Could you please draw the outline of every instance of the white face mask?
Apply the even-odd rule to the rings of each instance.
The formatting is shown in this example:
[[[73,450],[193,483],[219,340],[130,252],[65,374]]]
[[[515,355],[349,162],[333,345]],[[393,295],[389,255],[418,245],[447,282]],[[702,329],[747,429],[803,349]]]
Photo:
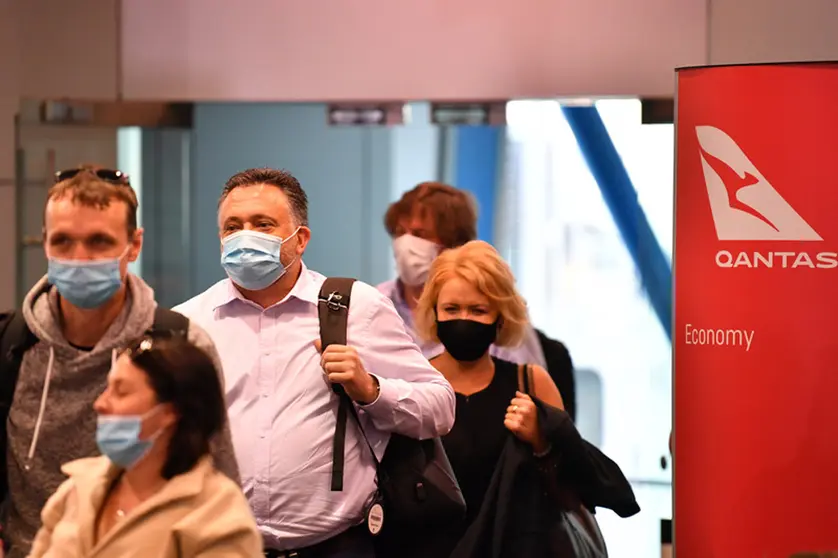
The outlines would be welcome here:
[[[393,239],[393,248],[399,277],[404,284],[410,286],[423,286],[428,277],[429,271],[432,263],[439,253],[440,247],[435,243],[409,234],[405,234]]]

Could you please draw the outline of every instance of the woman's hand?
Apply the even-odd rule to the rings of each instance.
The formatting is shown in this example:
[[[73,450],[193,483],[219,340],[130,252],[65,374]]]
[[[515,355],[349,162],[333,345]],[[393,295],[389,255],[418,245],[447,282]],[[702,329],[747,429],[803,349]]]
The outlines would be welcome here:
[[[516,396],[512,400],[506,414],[504,422],[505,427],[521,440],[531,445],[536,453],[542,453],[547,447],[547,441],[542,437],[538,423],[537,409],[531,398],[528,395],[521,392],[516,392]]]

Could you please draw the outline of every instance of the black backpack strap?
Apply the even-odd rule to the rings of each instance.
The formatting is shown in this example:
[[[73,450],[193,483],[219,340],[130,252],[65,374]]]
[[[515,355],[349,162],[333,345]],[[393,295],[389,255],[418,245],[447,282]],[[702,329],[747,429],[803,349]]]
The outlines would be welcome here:
[[[0,313],[0,500],[4,499],[8,488],[7,470],[6,466],[7,428],[7,420],[13,400],[21,365],[25,352],[37,343],[38,339],[30,330],[21,312],[11,311]]]
[[[28,327],[22,313],[13,311],[0,314],[0,427],[5,432],[5,420],[11,405],[24,353],[38,342],[37,338]],[[0,443],[6,443],[4,438]]]
[[[347,339],[348,313],[351,296],[351,292],[355,279],[331,277],[326,279],[321,288],[318,299],[318,305],[320,336],[323,351],[331,344],[346,345]]]
[[[349,278],[327,278],[321,288],[318,299],[318,309],[321,345],[321,350],[325,350],[330,345],[334,344],[345,345],[347,341],[348,314],[350,303],[352,286],[356,280]],[[355,412],[341,385],[333,384],[332,388],[339,396],[340,402],[338,408],[335,435],[333,441],[333,463],[331,485],[331,491],[342,491],[344,472],[346,427],[349,412]]]
[[[155,332],[167,331],[176,335],[187,336],[189,327],[189,319],[184,315],[169,309],[157,305],[154,316],[154,321],[151,330]]]

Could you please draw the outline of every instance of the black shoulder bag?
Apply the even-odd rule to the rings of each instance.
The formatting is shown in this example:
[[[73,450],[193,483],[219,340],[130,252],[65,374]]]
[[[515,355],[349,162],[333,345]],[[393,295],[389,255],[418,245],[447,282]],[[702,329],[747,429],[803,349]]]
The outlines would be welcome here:
[[[347,417],[352,416],[369,449],[376,466],[378,493],[366,516],[371,533],[389,536],[404,529],[416,532],[462,520],[465,516],[465,501],[439,438],[420,441],[393,433],[382,460],[378,460],[367,437],[353,402],[340,385],[333,385],[333,389],[338,396],[339,403],[333,449],[332,491],[341,491],[343,487],[344,451]],[[319,297],[320,336],[323,350],[331,344],[346,345],[347,325],[353,279],[341,278],[328,278],[322,286]]]
[[[556,518],[549,528],[547,545],[552,555],[570,558],[608,558],[607,547],[595,517],[570,487],[560,481],[559,476],[560,470],[555,462],[561,456],[549,455],[541,462],[547,465],[541,469],[542,482],[554,513],[550,516]],[[536,398],[531,365],[519,366],[519,390],[534,399]]]

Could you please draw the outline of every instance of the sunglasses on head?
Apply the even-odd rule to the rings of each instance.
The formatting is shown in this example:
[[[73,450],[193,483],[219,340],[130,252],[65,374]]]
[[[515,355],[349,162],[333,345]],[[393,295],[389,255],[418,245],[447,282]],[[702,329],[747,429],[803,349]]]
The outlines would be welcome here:
[[[152,325],[136,343],[125,351],[128,355],[136,356],[149,351],[153,350],[159,341],[178,339],[186,339],[186,332],[177,330],[163,329],[156,328]]]
[[[128,175],[119,170],[107,169],[98,169],[77,168],[59,171],[55,173],[55,181],[56,183],[71,179],[82,173],[88,173],[102,180],[113,184],[124,185],[130,185],[129,179]]]

